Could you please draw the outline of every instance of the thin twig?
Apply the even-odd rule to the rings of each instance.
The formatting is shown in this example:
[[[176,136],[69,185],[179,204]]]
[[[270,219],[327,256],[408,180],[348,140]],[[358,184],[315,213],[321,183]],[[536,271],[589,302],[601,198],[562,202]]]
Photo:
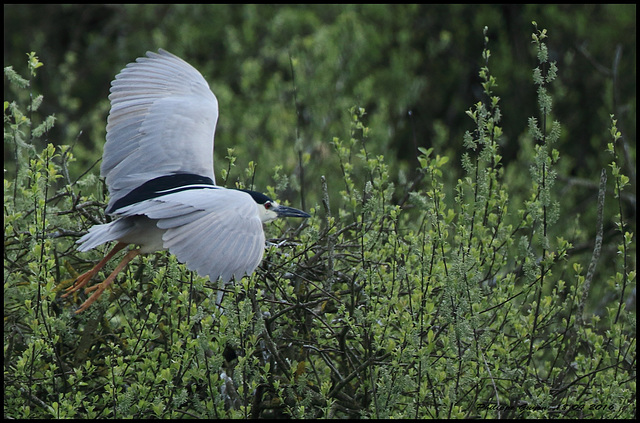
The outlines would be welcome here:
[[[576,318],[576,323],[577,327],[582,327],[584,320],[584,316],[583,316],[585,304],[589,295],[590,287],[592,281],[595,273],[597,263],[600,256],[603,238],[603,212],[605,199],[607,175],[605,169],[602,169],[601,173],[597,206],[597,214],[596,233],[594,249],[585,279],[581,301],[578,305],[578,310]]]

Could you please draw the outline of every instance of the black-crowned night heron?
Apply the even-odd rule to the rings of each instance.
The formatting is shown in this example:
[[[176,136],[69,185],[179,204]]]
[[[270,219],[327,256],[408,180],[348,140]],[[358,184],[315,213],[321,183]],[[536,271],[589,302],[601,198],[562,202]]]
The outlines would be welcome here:
[[[78,277],[63,297],[83,288],[114,255],[130,243],[141,246],[128,252],[112,273],[101,283],[86,289],[86,293],[95,291],[75,313],[85,311],[136,255],[167,249],[190,269],[215,281],[219,279],[226,282],[253,272],[262,260],[265,247],[265,237],[262,224],[280,217],[311,217],[306,212],[280,205],[263,194],[247,190],[226,189],[215,185],[213,162],[214,134],[218,117],[218,103],[203,76],[193,67],[178,57],[164,50],[157,53],[149,52],[124,68],[112,83],[110,96],[111,108],[107,124],[107,132],[100,174],[105,178],[110,197],[106,213],[120,217],[111,223],[93,226],[78,242],[80,251],[87,251],[106,242],[118,241],[114,248],[95,267]]]

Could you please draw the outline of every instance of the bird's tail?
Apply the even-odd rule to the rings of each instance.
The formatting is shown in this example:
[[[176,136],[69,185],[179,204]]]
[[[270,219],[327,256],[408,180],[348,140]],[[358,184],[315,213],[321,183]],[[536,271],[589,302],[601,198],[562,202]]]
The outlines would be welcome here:
[[[131,223],[126,219],[119,219],[106,224],[96,225],[90,228],[88,233],[81,237],[76,243],[81,244],[78,248],[79,251],[84,252],[92,249],[104,243],[116,240],[128,233],[131,228]]]

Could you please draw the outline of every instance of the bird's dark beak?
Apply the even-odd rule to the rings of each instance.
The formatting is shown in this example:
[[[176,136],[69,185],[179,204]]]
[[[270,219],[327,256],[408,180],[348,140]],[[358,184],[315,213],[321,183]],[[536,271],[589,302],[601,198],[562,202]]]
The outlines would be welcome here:
[[[274,210],[279,218],[286,217],[292,217],[307,218],[311,217],[311,215],[303,211],[290,207],[280,205]]]

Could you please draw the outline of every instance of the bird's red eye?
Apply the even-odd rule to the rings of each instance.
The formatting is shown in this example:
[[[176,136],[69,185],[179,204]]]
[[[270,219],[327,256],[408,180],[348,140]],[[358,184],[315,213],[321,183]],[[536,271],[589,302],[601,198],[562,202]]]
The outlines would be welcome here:
[[[265,209],[268,210],[272,207],[272,203],[270,202],[266,202],[264,205]]]

